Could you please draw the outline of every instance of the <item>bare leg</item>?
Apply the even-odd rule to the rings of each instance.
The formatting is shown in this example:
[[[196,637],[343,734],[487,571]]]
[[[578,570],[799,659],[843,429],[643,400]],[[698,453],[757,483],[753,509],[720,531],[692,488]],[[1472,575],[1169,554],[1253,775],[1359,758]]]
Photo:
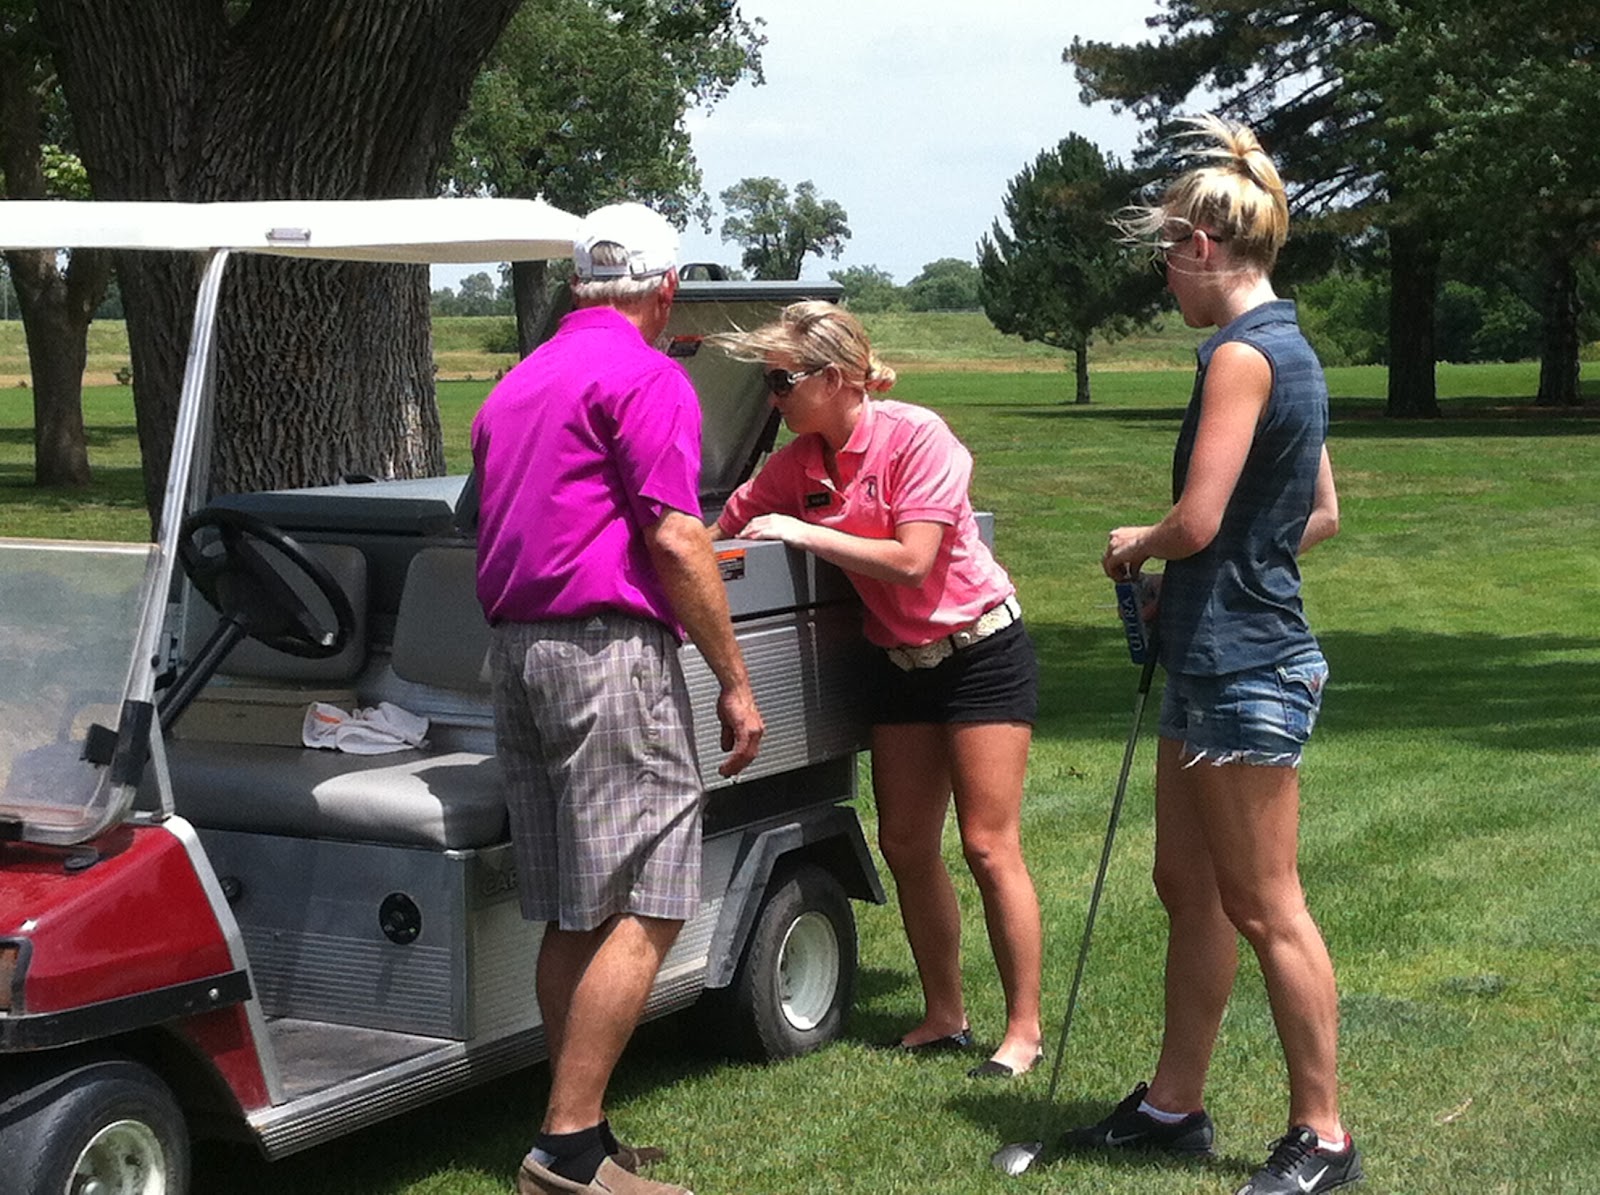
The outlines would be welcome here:
[[[1188,1112],[1202,1109],[1205,1082],[1216,1038],[1237,970],[1237,932],[1223,911],[1197,803],[1194,775],[1207,765],[1185,770],[1180,763],[1181,743],[1163,737],[1158,746],[1155,884],[1169,918],[1165,983],[1165,1023],[1161,1055],[1147,1097],[1152,1105],[1169,1112]]]
[[[1020,826],[1022,792],[1032,728],[1021,723],[953,724],[948,729],[956,808],[965,856],[982,897],[988,934],[1005,994],[1007,1017],[1006,1034],[992,1057],[1019,1074],[1031,1068],[1041,1047],[1040,1000],[1042,960],[1042,933],[1038,899],[1022,854]]]
[[[1325,944],[1306,906],[1298,873],[1298,771],[1293,768],[1235,764],[1216,767],[1201,763],[1190,769],[1223,909],[1257,954],[1289,1074],[1290,1092],[1289,1123],[1307,1125],[1329,1140],[1341,1139],[1336,1070],[1338,1007],[1333,969]]]
[[[875,726],[872,731],[872,776],[879,818],[879,846],[895,880],[902,919],[926,1000],[924,1020],[901,1039],[910,1046],[957,1032],[967,1026],[960,974],[960,914],[954,888],[941,854],[942,830],[952,791],[943,728],[930,724]]]
[[[622,915],[587,933],[547,929],[539,958],[538,991],[551,1049],[552,1071],[551,1091],[542,1130],[555,1135],[591,1128],[603,1118],[604,1094],[615,1066],[636,1027],[659,967],[682,927],[681,921]]]

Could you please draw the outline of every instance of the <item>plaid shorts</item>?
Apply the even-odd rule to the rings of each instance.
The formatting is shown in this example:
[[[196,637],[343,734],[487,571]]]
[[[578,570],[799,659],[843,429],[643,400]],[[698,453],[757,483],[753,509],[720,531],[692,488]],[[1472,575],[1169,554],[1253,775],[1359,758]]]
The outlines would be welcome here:
[[[611,613],[580,619],[496,625],[491,652],[498,751],[505,781],[523,917],[576,931],[592,930],[617,913],[687,921],[699,907],[701,875],[701,781],[693,743],[691,706],[673,634],[660,623]]]

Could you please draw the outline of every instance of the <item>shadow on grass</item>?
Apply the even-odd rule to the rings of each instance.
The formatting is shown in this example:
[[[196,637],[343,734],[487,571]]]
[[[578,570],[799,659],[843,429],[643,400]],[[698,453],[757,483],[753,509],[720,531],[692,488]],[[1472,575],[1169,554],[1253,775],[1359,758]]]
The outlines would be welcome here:
[[[85,428],[85,442],[89,448],[104,447],[118,443],[137,442],[137,429],[135,424],[116,424],[88,423]],[[31,446],[34,442],[35,430],[31,426],[0,428],[0,445]]]
[[[1500,636],[1477,633],[1451,634],[1420,631],[1373,633],[1335,631],[1320,637],[1332,671],[1322,726],[1327,732],[1384,731],[1446,734],[1500,750],[1584,752],[1600,747],[1600,722],[1592,714],[1600,705],[1600,637],[1525,634]]]
[[[1408,439],[1600,436],[1600,406],[1593,403],[1574,408],[1548,408],[1486,396],[1450,400],[1443,404],[1444,414],[1438,418],[1388,418],[1382,398],[1334,398],[1331,403],[1331,435],[1336,439]],[[1035,405],[994,405],[985,409],[1010,418],[1051,421],[1065,419],[1135,423],[1171,423],[1175,431],[1185,412],[1181,406],[1128,407],[1119,405],[1042,407]]]
[[[210,1141],[195,1146],[193,1192],[228,1192],[232,1195],[343,1195],[397,1191],[453,1171],[487,1178],[500,1190],[510,1188],[518,1162],[529,1146],[549,1095],[549,1069],[542,1063],[278,1162],[265,1162],[251,1146]],[[680,1084],[727,1066],[729,1062],[701,1044],[684,1015],[676,1014],[639,1027],[608,1090],[609,1102],[621,1105],[647,1092]],[[470,1126],[471,1132],[442,1133],[439,1126]],[[455,1186],[436,1186],[429,1189],[456,1190]]]
[[[1391,633],[1333,631],[1319,636],[1333,672],[1319,734],[1374,731],[1431,732],[1463,738],[1497,749],[1584,752],[1600,747],[1600,720],[1592,716],[1600,704],[1600,637],[1398,631]],[[1138,675],[1117,637],[1101,628],[1033,622],[1029,626],[1040,660],[1040,738],[1104,735],[1129,721]],[[1145,729],[1151,731],[1159,698],[1153,691]]]

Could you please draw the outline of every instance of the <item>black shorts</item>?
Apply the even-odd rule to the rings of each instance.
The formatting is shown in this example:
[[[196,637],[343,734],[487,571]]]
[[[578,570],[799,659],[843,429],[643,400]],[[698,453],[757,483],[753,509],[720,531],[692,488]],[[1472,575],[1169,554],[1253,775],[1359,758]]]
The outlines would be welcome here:
[[[934,667],[905,670],[893,663],[883,649],[873,648],[868,673],[868,720],[874,725],[924,723],[1035,723],[1038,706],[1038,669],[1034,646],[1020,620],[967,648],[958,650]]]

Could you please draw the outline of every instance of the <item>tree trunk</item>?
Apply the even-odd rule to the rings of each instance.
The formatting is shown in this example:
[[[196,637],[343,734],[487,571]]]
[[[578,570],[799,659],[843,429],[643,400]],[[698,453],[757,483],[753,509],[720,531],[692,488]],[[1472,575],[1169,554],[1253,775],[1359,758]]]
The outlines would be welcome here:
[[[1074,347],[1076,382],[1076,391],[1075,404],[1084,405],[1091,403],[1090,380],[1088,366],[1087,344],[1079,344]]]
[[[556,324],[572,307],[570,288],[551,286],[549,262],[541,261],[511,263],[511,279],[516,318],[519,357],[525,357],[553,334]]]
[[[19,251],[6,254],[26,338],[33,391],[35,483],[42,486],[84,487],[92,480],[82,410],[82,387],[88,325],[109,284],[110,255],[86,251],[74,253],[65,275],[58,267],[56,254],[49,251]],[[9,199],[43,199],[47,193],[42,163],[43,127],[37,64],[8,52],[0,54],[0,169],[4,174]]]
[[[1580,335],[1579,328],[1580,300],[1572,253],[1567,247],[1553,246],[1546,253],[1542,321],[1540,374],[1536,406],[1576,406],[1581,404],[1580,380]]]
[[[1391,267],[1389,360],[1387,414],[1392,417],[1439,417],[1436,389],[1434,323],[1438,280],[1439,254],[1422,233],[1402,226],[1390,230]]]
[[[213,0],[40,0],[95,192],[102,199],[218,200],[410,197],[434,193],[438,167],[478,69],[520,0],[256,0],[245,9]],[[213,486],[216,491],[328,483],[351,473],[389,479],[441,472],[444,464],[433,380],[426,268],[249,259],[235,262],[224,290]],[[174,255],[124,252],[117,261],[126,306],[148,505],[158,512],[193,311],[196,263]]]
[[[92,481],[82,408],[82,382],[86,359],[87,328],[109,282],[110,256],[96,251],[76,250],[64,276],[51,251],[13,251],[6,254],[16,290],[28,351],[33,391],[35,482],[39,486],[84,487]]]

